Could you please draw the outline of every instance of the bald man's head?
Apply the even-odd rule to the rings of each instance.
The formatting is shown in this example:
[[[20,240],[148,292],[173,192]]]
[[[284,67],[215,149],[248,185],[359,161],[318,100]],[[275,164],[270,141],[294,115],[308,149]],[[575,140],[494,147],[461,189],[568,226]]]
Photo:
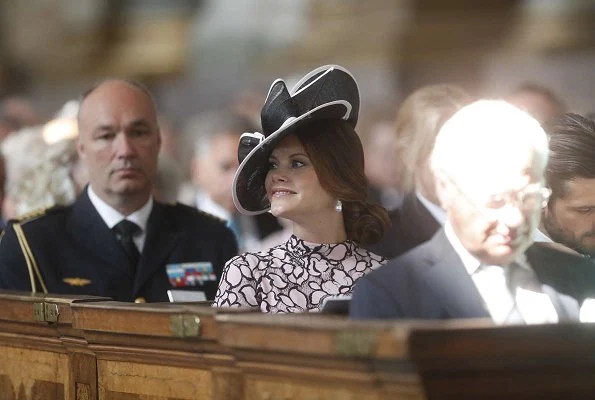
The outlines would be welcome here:
[[[160,146],[160,138],[155,105],[147,89],[133,82],[112,79],[104,81],[86,91],[82,98],[78,116],[79,130],[78,150],[81,157],[88,167],[91,188],[100,198],[114,208],[126,215],[136,210],[146,203],[150,197],[157,166],[157,158]]]

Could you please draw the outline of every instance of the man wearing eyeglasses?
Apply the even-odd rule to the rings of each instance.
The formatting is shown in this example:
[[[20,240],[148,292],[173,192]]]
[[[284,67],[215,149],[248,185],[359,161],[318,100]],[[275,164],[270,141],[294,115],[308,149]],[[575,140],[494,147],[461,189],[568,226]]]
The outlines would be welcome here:
[[[358,281],[351,304],[350,315],[355,318],[417,318],[421,319],[490,318],[497,324],[546,323],[578,319],[578,304],[576,300],[543,284],[536,272],[533,256],[527,251],[531,245],[542,207],[549,197],[549,190],[544,187],[544,173],[548,156],[547,138],[539,123],[526,113],[502,101],[481,100],[464,107],[445,123],[437,137],[431,157],[431,167],[435,177],[437,194],[447,215],[446,224],[429,241],[413,249]],[[557,254],[564,265],[580,261],[579,257],[549,249]],[[557,266],[547,265],[548,271]],[[542,262],[549,257],[539,257]]]

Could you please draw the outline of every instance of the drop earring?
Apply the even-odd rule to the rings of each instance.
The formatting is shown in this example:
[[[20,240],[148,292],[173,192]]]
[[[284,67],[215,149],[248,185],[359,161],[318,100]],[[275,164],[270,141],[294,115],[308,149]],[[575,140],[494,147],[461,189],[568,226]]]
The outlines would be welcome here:
[[[342,212],[342,204],[341,200],[337,200],[336,206],[335,207],[335,211],[339,213]]]

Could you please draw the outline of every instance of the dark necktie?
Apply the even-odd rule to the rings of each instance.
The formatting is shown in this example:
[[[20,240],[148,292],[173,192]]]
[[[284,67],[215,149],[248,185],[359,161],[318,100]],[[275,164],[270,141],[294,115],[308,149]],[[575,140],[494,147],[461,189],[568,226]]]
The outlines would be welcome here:
[[[126,254],[128,257],[131,270],[134,275],[140,257],[140,253],[133,240],[133,236],[142,229],[135,223],[125,219],[114,226],[113,229]]]

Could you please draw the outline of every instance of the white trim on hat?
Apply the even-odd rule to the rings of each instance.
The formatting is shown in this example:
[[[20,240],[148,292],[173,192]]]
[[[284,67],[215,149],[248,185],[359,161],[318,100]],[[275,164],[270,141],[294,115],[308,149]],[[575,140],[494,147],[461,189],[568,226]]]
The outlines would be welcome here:
[[[325,65],[315,69],[300,79],[292,88],[289,92],[292,97],[299,93],[303,90],[311,85],[318,80],[323,76],[335,69],[342,71],[349,75],[357,85],[357,82],[351,72],[344,68],[338,65],[331,64]],[[300,88],[301,85],[313,76],[321,72],[321,71],[325,71],[324,73],[304,87]]]
[[[279,81],[284,83],[285,84],[284,80],[280,78],[278,78],[270,85],[266,98],[267,100],[273,88]]]

